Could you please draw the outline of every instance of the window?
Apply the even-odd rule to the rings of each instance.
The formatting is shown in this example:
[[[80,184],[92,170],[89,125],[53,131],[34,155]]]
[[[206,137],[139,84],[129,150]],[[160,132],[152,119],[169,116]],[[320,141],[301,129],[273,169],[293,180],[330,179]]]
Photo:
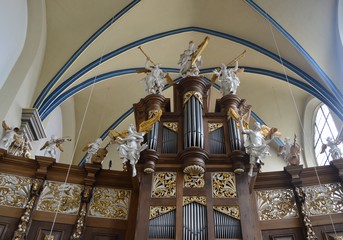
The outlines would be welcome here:
[[[330,138],[336,140],[340,134],[342,136],[342,122],[338,118],[333,115],[331,111],[325,104],[321,104],[318,109],[315,116],[314,131],[314,144],[315,154],[318,165],[327,165],[332,158],[329,151],[329,147],[327,147],[325,151],[321,154],[323,145],[327,143],[327,139]],[[342,146],[338,146],[342,150]]]

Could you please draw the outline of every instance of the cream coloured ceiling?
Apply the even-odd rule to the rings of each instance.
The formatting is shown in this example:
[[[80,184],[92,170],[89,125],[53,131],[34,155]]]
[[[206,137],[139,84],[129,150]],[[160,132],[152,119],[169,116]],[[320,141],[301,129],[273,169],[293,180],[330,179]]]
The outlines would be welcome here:
[[[278,127],[285,136],[302,135],[301,122],[307,99],[313,95],[324,101],[343,117],[342,102],[342,70],[338,66],[339,61],[331,61],[339,57],[335,47],[338,31],[335,26],[337,0],[321,1],[302,0],[299,6],[298,1],[266,0],[247,1],[239,0],[216,0],[212,1],[198,0],[146,0],[142,1],[108,0],[95,1],[89,0],[59,0],[46,2],[47,26],[47,43],[44,63],[35,95],[36,99],[34,106],[38,108],[42,117],[46,118],[55,106],[63,105],[67,99],[74,99],[76,126],[75,132],[78,139],[75,154],[62,156],[62,161],[67,162],[71,159],[75,165],[83,158],[84,154],[81,150],[85,144],[99,137],[113,124],[119,132],[124,130],[128,123],[120,124],[132,106],[146,95],[142,79],[144,75],[135,73],[136,69],[144,68],[145,57],[136,47],[141,46],[155,62],[161,63],[163,68],[168,68],[173,79],[179,78],[178,65],[179,55],[186,49],[190,39],[199,44],[206,36],[210,37],[209,45],[202,54],[204,63],[202,67],[204,76],[210,79],[212,68],[218,67],[222,63],[228,63],[243,51],[247,50],[245,57],[239,61],[240,66],[246,67],[246,72],[240,75],[241,85],[237,92],[239,96],[248,100],[257,116],[269,125]],[[214,100],[221,97],[218,89],[212,88],[211,98],[213,110]],[[172,98],[171,88],[162,93],[167,97]]]

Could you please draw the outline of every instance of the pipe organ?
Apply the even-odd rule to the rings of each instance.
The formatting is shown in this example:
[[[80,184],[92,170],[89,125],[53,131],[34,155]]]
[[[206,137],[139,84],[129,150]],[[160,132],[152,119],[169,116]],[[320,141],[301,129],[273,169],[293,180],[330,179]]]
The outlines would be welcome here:
[[[342,239],[343,233],[343,192],[341,183],[343,178],[343,159],[333,160],[330,166],[303,169],[302,165],[285,167],[284,171],[265,173],[259,173],[255,167],[253,176],[249,176],[249,155],[245,153],[243,137],[238,124],[248,125],[252,106],[235,94],[229,94],[216,101],[215,112],[208,112],[208,100],[210,85],[204,78],[191,76],[183,79],[177,84],[173,85],[174,94],[173,111],[171,111],[170,100],[159,94],[150,94],[134,105],[136,129],[147,131],[145,138],[147,148],[140,153],[140,158],[136,166],[137,176],[131,177],[131,165],[127,164],[128,171],[116,171],[101,169],[100,163],[86,163],[84,167],[72,166],[67,182],[63,182],[68,171],[68,165],[56,163],[53,158],[37,156],[35,160],[10,155],[4,150],[0,149],[0,239],[52,239],[56,240],[75,239],[97,239],[140,240],[175,239],[182,240],[243,239],[247,240],[264,239],[284,240],[289,239]],[[320,175],[320,185],[315,181]]]

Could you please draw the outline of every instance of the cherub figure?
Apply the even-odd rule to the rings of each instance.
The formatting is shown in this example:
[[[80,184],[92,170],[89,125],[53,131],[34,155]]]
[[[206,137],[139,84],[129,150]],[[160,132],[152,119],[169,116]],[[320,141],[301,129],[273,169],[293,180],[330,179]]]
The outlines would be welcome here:
[[[102,143],[102,139],[100,137],[93,142],[86,145],[82,150],[83,152],[87,151],[87,154],[85,158],[86,163],[92,163],[92,160],[93,156],[97,154],[98,150],[99,150]]]
[[[15,156],[22,156],[23,152],[23,150],[24,144],[27,139],[21,131],[15,131],[15,132],[13,136],[13,141],[8,149],[8,153]]]
[[[218,76],[219,81],[221,86],[221,91],[223,95],[223,96],[227,95],[231,93],[236,94],[237,89],[240,84],[240,81],[236,73],[245,71],[244,70],[244,68],[238,68],[238,62],[237,60],[235,66],[236,67],[227,69],[227,66],[224,64],[221,65],[221,69],[218,71],[216,68],[213,73]]]
[[[162,68],[161,70],[160,68],[161,64],[158,63],[152,66],[149,66],[148,62],[150,61],[147,58],[145,65],[146,72],[147,74],[143,79],[145,82],[145,91],[146,91],[151,94],[161,93],[165,84],[164,78],[167,76],[167,73],[163,72]]]
[[[3,132],[3,136],[0,141],[0,148],[7,150],[8,150],[11,145],[15,140],[15,136],[16,134],[19,135],[20,133],[20,129],[16,127],[12,129],[12,128],[7,125],[5,121],[2,121],[2,126],[4,131]]]
[[[296,136],[295,134],[293,145],[291,142],[290,138],[288,137],[285,138],[285,141],[284,146],[280,147],[279,146],[278,156],[281,156],[288,166],[291,165],[299,165],[300,163],[300,154],[302,150],[301,146],[296,142]]]
[[[340,139],[334,140],[330,137],[327,137],[327,143],[322,145],[322,149],[320,153],[324,153],[327,147],[330,147],[329,152],[329,154],[331,154],[332,159],[338,159],[342,158],[342,153],[338,145],[343,142],[342,141],[343,139]]]
[[[116,141],[119,145],[118,149],[119,153],[121,159],[123,159],[123,165],[125,165],[128,161],[132,167],[132,177],[136,176],[137,172],[136,171],[135,165],[138,161],[140,157],[140,152],[146,149],[147,148],[147,144],[143,144],[145,132],[137,132],[136,129],[133,124],[130,124],[128,131],[122,134],[116,134],[115,139],[115,143]]]
[[[274,137],[277,132],[277,128],[269,128],[265,126],[261,126],[260,122],[255,122],[252,129],[244,129],[243,125],[243,121],[241,117],[240,124],[241,132],[247,136],[245,140],[244,144],[246,151],[250,156],[250,160],[249,161],[250,165],[250,169],[248,175],[252,177],[253,171],[254,166],[259,166],[264,165],[264,159],[268,156],[270,156],[269,150],[270,148],[268,144]]]
[[[71,141],[71,139],[70,138],[66,138],[62,137],[63,138],[58,138],[54,135],[52,135],[50,140],[46,142],[42,148],[39,150],[44,150],[45,148],[44,156],[54,158],[56,158],[57,149],[59,149],[62,153],[63,151],[62,144],[66,141]]]

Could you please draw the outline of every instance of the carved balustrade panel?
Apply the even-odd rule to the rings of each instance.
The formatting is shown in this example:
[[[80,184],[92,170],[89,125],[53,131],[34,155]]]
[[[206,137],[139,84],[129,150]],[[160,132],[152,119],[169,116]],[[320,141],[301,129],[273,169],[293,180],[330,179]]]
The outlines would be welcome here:
[[[218,211],[229,216],[234,218],[238,220],[240,220],[240,215],[239,206],[213,206],[213,209]]]
[[[236,185],[235,174],[231,172],[214,172],[216,173],[212,173],[212,193],[213,197],[218,198],[236,198],[237,196]]]
[[[96,187],[93,190],[93,194],[92,198],[90,202],[90,208],[89,206],[88,216],[93,217],[109,218],[111,219],[128,220],[128,213],[130,204],[131,194],[131,190]]]
[[[0,176],[0,205],[5,206],[20,208],[25,208],[25,207],[30,196],[30,189],[32,184],[32,180],[31,178],[12,175],[5,174],[1,173]]]
[[[172,211],[177,208],[175,207],[177,206],[150,206],[150,215],[149,219],[152,219],[167,213]]]
[[[176,197],[176,176],[177,176],[176,172],[157,172],[153,174],[152,191],[152,195],[150,195],[154,198],[165,198]]]
[[[82,185],[66,183],[50,181],[45,181],[37,206],[36,210],[38,211],[57,212],[65,214],[77,215],[78,213],[81,201],[81,194],[83,189]]]
[[[257,208],[259,217],[259,220],[263,221],[264,220],[269,220],[284,219],[289,218],[298,217],[298,212],[295,201],[294,195],[292,189],[275,189],[277,190],[256,191]]]
[[[331,183],[329,184],[325,184],[313,186],[303,187],[304,192],[306,197],[306,206],[308,209],[310,216],[322,215],[338,213],[343,213],[343,194],[342,185],[339,183]]]

